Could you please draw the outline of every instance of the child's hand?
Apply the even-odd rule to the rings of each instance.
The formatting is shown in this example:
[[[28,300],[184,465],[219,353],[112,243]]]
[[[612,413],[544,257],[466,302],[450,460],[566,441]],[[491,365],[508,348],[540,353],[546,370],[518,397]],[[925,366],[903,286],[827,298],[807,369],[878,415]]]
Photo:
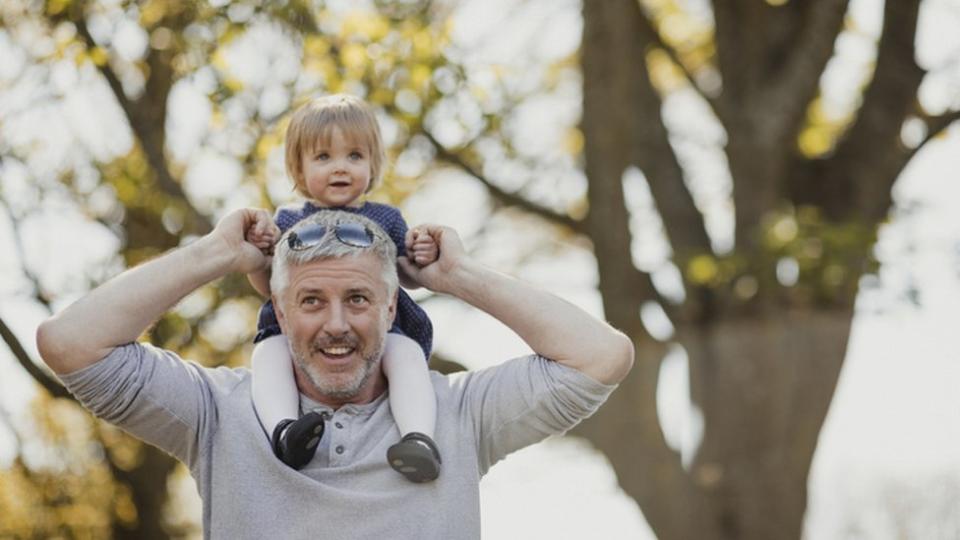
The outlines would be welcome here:
[[[431,235],[414,228],[409,231],[407,235],[406,242],[408,257],[418,266],[423,267],[435,262],[439,256],[439,247],[435,240]]]
[[[258,248],[265,254],[269,255],[273,253],[273,246],[279,240],[281,233],[279,229],[271,219],[259,219],[255,225],[249,228],[246,234],[246,241],[252,244]]]

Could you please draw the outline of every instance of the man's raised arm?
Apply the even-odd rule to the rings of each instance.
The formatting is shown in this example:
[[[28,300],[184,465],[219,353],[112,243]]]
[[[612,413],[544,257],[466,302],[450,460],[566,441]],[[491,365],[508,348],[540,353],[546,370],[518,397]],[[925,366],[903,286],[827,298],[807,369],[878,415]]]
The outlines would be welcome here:
[[[401,259],[401,265],[422,284],[431,290],[455,296],[495,317],[519,335],[537,354],[577,370],[604,384],[616,384],[626,376],[633,364],[634,350],[630,339],[604,322],[593,317],[577,307],[554,295],[538,289],[528,284],[485,267],[466,255],[459,237],[453,229],[432,225],[421,225],[416,228],[421,234],[425,232],[433,236],[439,246],[440,256],[436,263],[420,268]]]
[[[262,220],[271,220],[270,215],[263,210],[243,209],[232,212],[223,218],[212,232],[187,246],[176,249],[148,262],[126,271],[103,284],[64,310],[42,323],[37,332],[38,349],[45,362],[58,374],[70,373],[88,366],[105,357],[117,346],[134,341],[156,320],[185,296],[202,285],[231,272],[250,272],[263,268],[269,261],[255,246],[245,241],[245,232]]]

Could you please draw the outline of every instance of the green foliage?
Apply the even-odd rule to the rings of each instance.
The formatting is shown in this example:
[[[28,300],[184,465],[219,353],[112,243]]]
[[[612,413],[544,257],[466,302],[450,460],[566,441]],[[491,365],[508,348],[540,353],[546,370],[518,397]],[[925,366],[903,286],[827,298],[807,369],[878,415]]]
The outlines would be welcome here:
[[[871,253],[876,240],[876,227],[859,222],[831,223],[824,219],[820,210],[814,207],[788,208],[767,217],[759,229],[763,248],[757,257],[747,257],[737,251],[725,255],[697,254],[682,261],[685,282],[690,289],[708,289],[735,309],[774,304],[792,308],[823,308],[852,306],[860,278],[865,274],[877,272],[878,263]]]

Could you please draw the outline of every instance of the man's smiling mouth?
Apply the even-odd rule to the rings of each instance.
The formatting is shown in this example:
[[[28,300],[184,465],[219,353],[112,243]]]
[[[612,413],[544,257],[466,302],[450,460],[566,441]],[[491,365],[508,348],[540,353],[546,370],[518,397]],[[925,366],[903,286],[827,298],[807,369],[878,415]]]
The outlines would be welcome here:
[[[354,347],[342,346],[336,346],[332,347],[319,348],[319,351],[323,353],[326,356],[333,358],[338,358],[347,356],[352,353],[355,349]]]

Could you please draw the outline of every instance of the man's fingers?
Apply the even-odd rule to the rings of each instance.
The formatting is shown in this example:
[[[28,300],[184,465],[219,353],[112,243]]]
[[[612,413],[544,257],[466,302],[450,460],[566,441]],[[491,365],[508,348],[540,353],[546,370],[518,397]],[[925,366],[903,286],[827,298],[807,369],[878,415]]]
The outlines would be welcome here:
[[[404,240],[405,245],[409,248],[413,246],[416,240],[419,235],[417,228],[412,228],[407,230]]]
[[[269,247],[276,242],[280,235],[279,229],[273,221],[271,215],[266,211],[262,209],[244,209],[243,215],[245,231],[245,239],[259,248],[264,249]]]
[[[432,242],[417,243],[412,250],[414,260],[420,267],[435,262],[438,258],[438,249],[436,243]]]
[[[246,273],[264,268],[267,260],[266,256],[272,244],[268,239],[260,237],[265,224],[268,228],[272,219],[269,213],[261,209],[246,208],[233,211],[222,218],[215,228],[214,233],[224,241],[233,250],[235,257],[233,270]]]

